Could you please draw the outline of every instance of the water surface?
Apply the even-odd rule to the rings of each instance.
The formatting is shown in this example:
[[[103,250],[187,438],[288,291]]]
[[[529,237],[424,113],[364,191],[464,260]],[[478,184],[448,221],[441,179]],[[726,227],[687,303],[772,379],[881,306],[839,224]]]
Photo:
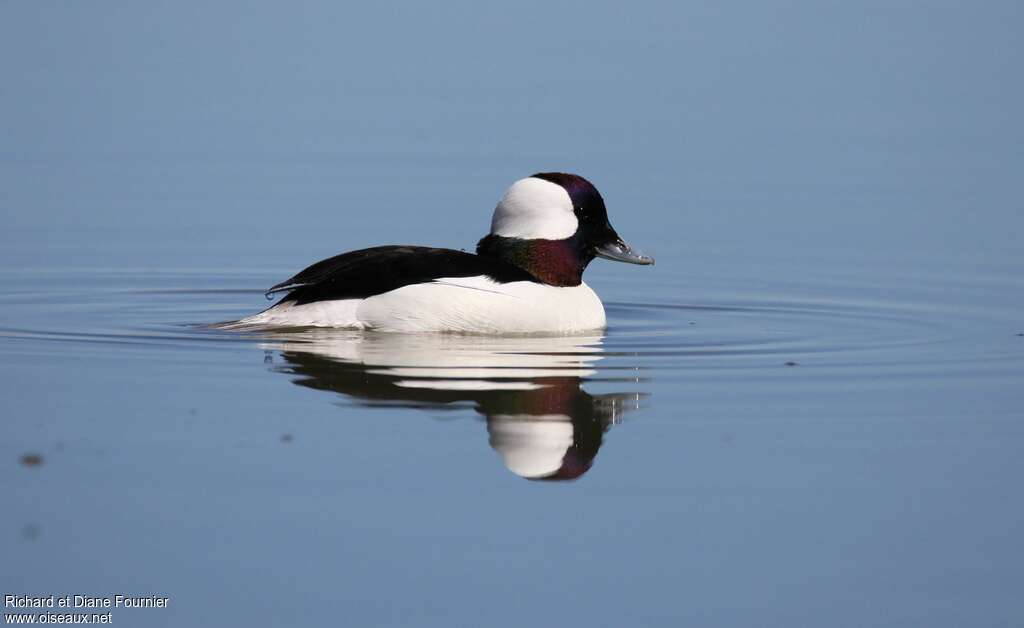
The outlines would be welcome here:
[[[200,612],[221,623],[325,617],[336,607],[369,623],[401,623],[409,612],[429,623],[473,621],[507,626],[544,616],[628,621],[643,607],[654,624],[708,609],[739,622],[767,604],[791,619],[844,604],[849,617],[873,620],[880,611],[912,622],[932,620],[954,608],[950,595],[985,596],[1012,617],[1021,575],[1014,555],[1023,514],[1014,496],[1021,465],[1020,378],[1024,371],[1024,340],[1019,331],[1020,279],[991,272],[968,278],[817,267],[794,282],[784,270],[699,277],[680,272],[671,255],[648,273],[595,267],[592,281],[607,301],[610,327],[604,334],[561,338],[498,338],[312,330],[248,333],[218,331],[202,325],[263,308],[264,272],[53,268],[3,273],[2,370],[8,391],[5,555],[17,566],[17,590],[122,591],[167,592],[176,604],[166,611],[132,611],[137,622],[172,623]],[[872,609],[856,603],[861,595],[877,601]]]
[[[1023,626],[1024,274],[1020,173],[1024,171],[1019,3],[856,3],[607,4],[279,5],[257,3],[186,10],[176,4],[4,3],[0,8],[0,389],[4,408],[0,444],[0,587],[5,594],[169,595],[169,608],[114,612],[117,625],[578,626]],[[580,172],[600,188],[617,231],[659,263],[644,269],[597,260],[585,276],[607,305],[609,328],[604,333],[566,338],[484,338],[313,331],[230,333],[207,326],[264,308],[263,290],[320,258],[375,244],[418,244],[473,249],[502,190],[516,178],[547,169]]]

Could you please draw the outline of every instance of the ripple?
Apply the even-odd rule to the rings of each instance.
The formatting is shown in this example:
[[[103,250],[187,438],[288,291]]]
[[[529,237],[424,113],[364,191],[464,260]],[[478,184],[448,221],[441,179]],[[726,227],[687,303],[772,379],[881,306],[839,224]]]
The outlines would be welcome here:
[[[862,369],[936,376],[947,366],[950,373],[969,368],[997,370],[1020,364],[1021,346],[978,335],[980,330],[993,329],[993,322],[1006,325],[1007,340],[1019,329],[1009,312],[988,312],[984,318],[961,306],[924,301],[885,302],[876,298],[806,298],[760,283],[755,290],[733,285],[728,296],[708,289],[709,298],[682,302],[671,299],[609,300],[606,304],[610,326],[600,343],[601,363],[588,378],[617,378],[620,371],[643,371],[646,377],[659,370],[715,371],[726,368],[769,371],[790,363],[822,369]],[[195,273],[147,275],[106,272],[61,278],[45,288],[36,283],[12,286],[0,299],[4,313],[0,323],[0,336],[7,350],[31,353],[47,345],[86,345],[125,350],[266,348],[268,334],[227,332],[206,328],[205,323],[228,319],[262,306],[254,297],[263,290],[238,284],[239,275],[213,275],[197,280]],[[558,357],[559,348],[506,339],[497,352],[494,339],[461,339],[460,353],[470,364],[474,353],[510,356],[534,353]],[[308,331],[271,337],[277,350],[313,350],[324,340]],[[517,361],[506,357],[513,368]]]
[[[709,278],[704,286],[690,284],[686,300],[652,282],[623,282],[602,287],[610,326],[605,332],[574,336],[475,336],[436,334],[395,334],[324,329],[229,331],[209,326],[212,322],[235,319],[264,306],[260,276],[165,272],[149,274],[82,271],[33,277],[21,275],[0,290],[0,352],[12,357],[7,363],[29,363],[38,356],[77,366],[79,359],[98,358],[120,381],[130,382],[138,371],[137,366],[170,365],[174,377],[229,387],[270,374],[272,380],[326,393],[332,404],[355,409],[406,408],[429,416],[472,417],[486,424],[488,443],[511,473],[533,480],[573,480],[590,470],[609,430],[663,403],[669,416],[715,406],[728,399],[779,394],[808,407],[826,408],[838,390],[868,398],[885,386],[899,398],[921,383],[932,389],[983,381],[1014,382],[1024,368],[1024,351],[1017,309],[992,305],[1002,302],[983,293],[969,304],[941,292],[939,298],[907,297],[900,281],[881,287],[883,293],[901,293],[899,301],[859,288],[810,289],[789,284],[750,283]],[[989,282],[986,289],[998,291],[1006,287]],[[240,366],[246,376],[228,375]]]

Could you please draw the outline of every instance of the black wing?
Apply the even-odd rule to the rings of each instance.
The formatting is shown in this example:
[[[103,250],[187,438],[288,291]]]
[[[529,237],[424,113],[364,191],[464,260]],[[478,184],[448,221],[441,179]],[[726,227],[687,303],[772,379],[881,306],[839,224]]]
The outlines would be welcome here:
[[[289,279],[269,288],[267,295],[288,291],[282,302],[293,301],[298,305],[325,300],[364,298],[380,294],[408,285],[429,282],[440,277],[463,277],[485,275],[501,283],[516,281],[537,281],[534,277],[522,269],[501,260],[449,249],[412,246],[381,246],[344,253],[315,263]]]

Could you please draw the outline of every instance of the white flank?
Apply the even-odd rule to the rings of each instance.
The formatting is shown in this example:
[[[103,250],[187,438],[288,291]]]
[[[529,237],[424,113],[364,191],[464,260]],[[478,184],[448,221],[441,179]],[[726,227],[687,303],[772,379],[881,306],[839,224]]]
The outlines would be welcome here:
[[[300,305],[285,301],[257,314],[219,327],[227,329],[300,327],[328,327],[359,330],[368,329],[393,332],[447,332],[481,334],[523,334],[542,333],[569,334],[602,329],[606,326],[605,312],[599,297],[584,283],[574,287],[556,287],[533,282],[498,283],[485,276],[440,278],[432,282],[411,285],[365,299],[322,301]]]
[[[363,299],[320,301],[296,306],[293,302],[283,302],[254,315],[223,326],[223,328],[234,328],[257,327],[263,328],[282,327],[331,327],[355,329],[364,329],[365,327],[356,317],[356,310]]]
[[[497,205],[492,218],[491,233],[500,236],[527,239],[542,239],[555,240],[568,238],[574,234],[578,226],[570,196],[561,186],[542,179],[530,177],[517,181],[509,187]]]
[[[416,332],[436,331],[491,334],[514,333],[573,333],[604,328],[606,323],[604,308],[596,294],[585,283],[575,287],[557,287],[531,282],[498,283],[484,276],[456,278],[441,278],[429,283],[410,285],[366,299],[356,308],[355,317],[365,328],[385,331]]]

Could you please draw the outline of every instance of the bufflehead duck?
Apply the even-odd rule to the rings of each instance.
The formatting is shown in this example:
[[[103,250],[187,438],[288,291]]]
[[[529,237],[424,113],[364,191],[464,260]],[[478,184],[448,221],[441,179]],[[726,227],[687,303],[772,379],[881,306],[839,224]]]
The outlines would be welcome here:
[[[603,199],[595,187],[581,176],[563,173],[539,173],[512,183],[494,210],[490,233],[479,241],[476,255],[456,250],[413,246],[383,246],[348,252],[319,262],[271,288],[266,294],[287,293],[278,303],[258,314],[233,323],[228,327],[331,327],[401,332],[518,333],[572,333],[606,327],[605,310],[598,296],[581,280],[585,268],[595,256],[622,262],[647,265],[655,261],[632,250],[610,225]]]

